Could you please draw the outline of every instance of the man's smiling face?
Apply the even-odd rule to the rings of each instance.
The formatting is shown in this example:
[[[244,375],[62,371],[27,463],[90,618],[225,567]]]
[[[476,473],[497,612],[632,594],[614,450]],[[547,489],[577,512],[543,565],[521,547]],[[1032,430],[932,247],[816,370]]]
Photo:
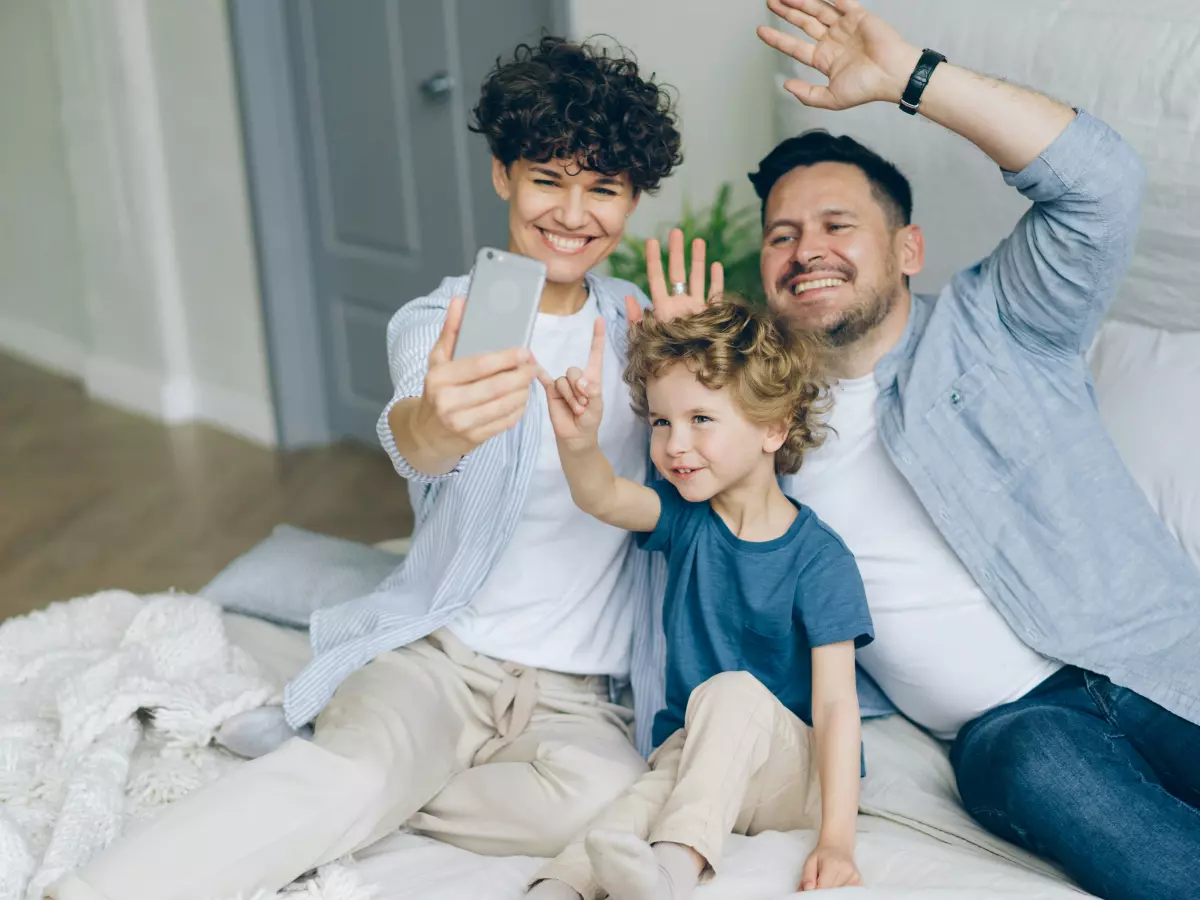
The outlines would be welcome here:
[[[906,239],[913,227],[898,223],[861,169],[845,163],[824,162],[792,169],[774,184],[767,199],[760,269],[769,306],[802,331],[824,333],[835,347],[852,344],[885,320],[905,288],[905,274],[914,274],[905,253]]]

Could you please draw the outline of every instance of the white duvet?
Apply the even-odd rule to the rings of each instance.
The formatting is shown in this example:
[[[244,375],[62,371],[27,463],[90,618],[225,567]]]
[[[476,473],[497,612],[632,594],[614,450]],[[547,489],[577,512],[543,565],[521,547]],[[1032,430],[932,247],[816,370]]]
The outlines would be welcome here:
[[[81,865],[129,825],[241,762],[208,743],[223,721],[239,712],[278,699],[280,687],[308,658],[307,634],[219,611],[208,601],[176,594],[142,598],[123,592],[106,592],[0,625],[0,900],[35,900],[49,881]],[[944,748],[903,719],[896,717],[868,723],[864,729],[868,774],[863,784],[858,860],[866,885],[848,892],[865,900],[924,897],[974,900],[1080,897],[1080,893],[1050,866],[984,832],[961,811]],[[325,900],[516,900],[542,861],[532,858],[486,858],[408,833],[397,833],[281,896]],[[796,832],[732,838],[721,875],[699,890],[697,900],[765,900],[793,895],[815,834]],[[134,718],[135,710],[154,708],[154,721]]]
[[[847,890],[845,896],[873,900],[940,898],[959,900],[1047,900],[1084,897],[1057,869],[983,831],[961,809],[945,749],[900,716],[866,723],[864,731],[868,773],[862,789],[858,860],[867,887]],[[376,890],[375,900],[516,900],[542,861],[531,858],[487,858],[411,834],[398,833],[359,853],[351,869]],[[773,900],[794,894],[804,860],[816,840],[813,831],[732,837],[722,875],[697,891],[696,900]],[[307,659],[306,635],[237,616],[226,616],[231,638],[278,678],[290,677]]]
[[[961,810],[952,808],[954,792],[945,755],[935,744],[902,719],[871,723],[865,731],[871,768],[863,798],[866,803],[879,803],[880,815],[860,815],[857,858],[866,886],[847,890],[846,896],[868,900],[908,900],[914,898],[969,900],[1045,900],[1086,897],[1048,866],[979,832]],[[539,868],[541,860],[519,857],[498,859],[486,858],[415,835],[398,833],[359,854],[353,870],[378,890],[375,900],[519,900],[527,878]],[[696,900],[776,900],[794,895],[805,858],[815,843],[814,832],[766,833],[751,838],[732,836],[722,875],[696,891]]]

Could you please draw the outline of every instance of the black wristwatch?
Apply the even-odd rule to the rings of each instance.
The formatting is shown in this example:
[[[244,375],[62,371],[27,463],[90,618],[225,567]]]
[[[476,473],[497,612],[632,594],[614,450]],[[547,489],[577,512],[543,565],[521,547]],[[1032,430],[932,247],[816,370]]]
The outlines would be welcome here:
[[[925,48],[901,98],[900,107],[903,111],[911,115],[915,115],[919,108],[921,98],[936,67],[941,63],[946,61],[946,57],[937,51]]]

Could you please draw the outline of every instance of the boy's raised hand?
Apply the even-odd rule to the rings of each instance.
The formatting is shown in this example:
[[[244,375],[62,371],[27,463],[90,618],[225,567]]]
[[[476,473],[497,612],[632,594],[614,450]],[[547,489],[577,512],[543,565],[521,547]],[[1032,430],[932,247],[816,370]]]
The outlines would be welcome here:
[[[801,891],[821,890],[846,886],[858,886],[862,884],[861,877],[853,858],[853,853],[840,847],[828,846],[819,844],[811,853],[804,866],[800,887]]]
[[[570,450],[575,452],[592,448],[598,445],[598,430],[602,417],[602,384],[605,341],[605,324],[603,318],[597,318],[588,359],[584,370],[572,366],[564,376],[554,379],[543,369],[538,369],[538,379],[545,388],[551,421],[556,438]]]

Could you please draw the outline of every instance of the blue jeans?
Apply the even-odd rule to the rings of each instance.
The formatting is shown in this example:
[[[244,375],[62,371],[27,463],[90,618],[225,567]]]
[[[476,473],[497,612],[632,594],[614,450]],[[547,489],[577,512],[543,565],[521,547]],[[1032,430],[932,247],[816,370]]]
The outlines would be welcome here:
[[[1178,900],[1200,897],[1200,728],[1099,675],[1070,667],[1060,670],[1020,700],[990,711],[961,729],[950,754],[964,806],[988,831],[1058,863],[1085,889],[1107,900]]]

